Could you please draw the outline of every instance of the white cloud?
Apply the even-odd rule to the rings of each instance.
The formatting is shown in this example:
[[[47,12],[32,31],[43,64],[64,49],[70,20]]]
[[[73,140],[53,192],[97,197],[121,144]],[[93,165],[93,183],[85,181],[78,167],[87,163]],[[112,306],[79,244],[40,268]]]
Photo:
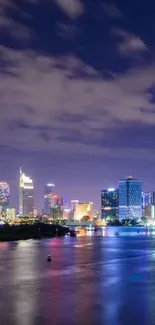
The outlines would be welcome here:
[[[84,7],[81,1],[79,0],[55,0],[60,7],[72,18],[74,19],[75,18],[81,15],[84,11]]]
[[[140,52],[143,51],[147,51],[148,49],[146,45],[143,40],[139,37],[132,34],[124,30],[116,28],[114,28],[113,30],[112,28],[112,33],[119,38],[119,40],[118,47],[121,54],[126,55],[132,53]]]
[[[147,47],[143,41],[138,37],[131,36],[127,36],[126,39],[125,38],[123,42],[121,42],[119,49],[120,47],[120,52],[123,53],[133,52],[142,51],[147,51]]]

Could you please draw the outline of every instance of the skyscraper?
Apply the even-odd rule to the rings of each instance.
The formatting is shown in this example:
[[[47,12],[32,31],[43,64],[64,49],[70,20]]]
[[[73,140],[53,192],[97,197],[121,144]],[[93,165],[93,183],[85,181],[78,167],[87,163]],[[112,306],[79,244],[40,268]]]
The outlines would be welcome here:
[[[48,215],[49,213],[50,215],[50,210],[52,206],[52,196],[53,188],[55,185],[50,183],[48,184],[46,184],[44,190],[44,213]]]
[[[50,213],[52,219],[62,219],[63,217],[63,198],[59,195],[54,194],[53,196],[52,194],[52,202],[51,206]]]
[[[142,196],[142,208],[143,216],[153,218],[155,218],[155,192],[146,192],[144,193],[143,191]]]
[[[10,187],[8,183],[6,182],[0,182],[0,213],[5,213],[9,205],[10,193]]]
[[[118,189],[110,188],[107,190],[102,190],[101,193],[101,218],[104,219],[110,218],[111,219],[115,220],[118,215],[119,205],[119,193]]]
[[[32,215],[34,211],[34,187],[33,182],[31,178],[27,176],[23,173],[21,167],[20,170],[20,175],[19,194],[19,214],[22,216],[27,216],[31,214]]]
[[[153,195],[154,192],[144,192],[146,193],[142,192],[142,205],[143,209],[147,206],[151,204],[153,204],[154,193]]]
[[[119,181],[119,216],[120,220],[125,219],[138,219],[142,217],[142,182],[132,178],[132,175],[127,178]]]

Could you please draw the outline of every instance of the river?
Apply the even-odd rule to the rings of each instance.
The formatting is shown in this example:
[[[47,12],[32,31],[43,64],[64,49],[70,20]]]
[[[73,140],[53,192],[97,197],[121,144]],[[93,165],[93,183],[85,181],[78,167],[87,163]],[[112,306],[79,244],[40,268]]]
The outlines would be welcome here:
[[[0,243],[0,323],[4,325],[99,325],[129,325],[134,324],[151,325],[155,325],[155,238],[153,234],[149,235],[142,233],[133,235],[117,236],[110,235],[106,237],[103,230],[95,234],[92,232],[82,233],[77,237],[69,237],[44,240],[32,240],[7,243]],[[47,259],[48,252],[52,254],[52,262],[48,264]]]

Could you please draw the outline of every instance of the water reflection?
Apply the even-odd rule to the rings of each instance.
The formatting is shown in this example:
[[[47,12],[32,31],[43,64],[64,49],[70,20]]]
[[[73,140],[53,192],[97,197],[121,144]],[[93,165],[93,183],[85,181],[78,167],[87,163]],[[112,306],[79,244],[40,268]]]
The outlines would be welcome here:
[[[86,236],[69,237],[38,241],[32,241],[19,242],[14,245],[7,244],[0,246],[0,278],[3,279],[0,283],[0,291],[2,299],[0,299],[0,315],[2,324],[21,325],[33,324],[56,325],[72,325],[99,324],[109,325],[113,324],[117,325],[132,324],[155,325],[155,314],[154,310],[155,298],[155,242],[154,237],[140,235],[130,236],[102,236],[103,229],[98,233]],[[52,263],[47,263],[47,254],[51,253],[52,259]]]

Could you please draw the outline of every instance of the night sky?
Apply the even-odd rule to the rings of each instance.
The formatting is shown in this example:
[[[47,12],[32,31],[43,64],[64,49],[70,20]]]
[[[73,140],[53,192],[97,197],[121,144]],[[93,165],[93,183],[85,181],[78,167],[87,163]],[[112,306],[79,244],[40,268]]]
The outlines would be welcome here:
[[[69,200],[73,199],[88,200],[94,201],[98,209],[100,205],[100,191],[104,188],[117,186],[117,181],[125,176],[132,175],[144,182],[144,190],[155,190],[155,3],[148,1],[137,1],[70,0],[0,0],[0,136],[0,179],[10,182],[11,188],[11,205],[17,205],[18,199],[18,185],[19,169],[21,165],[26,173],[35,180],[36,207],[43,208],[43,187],[46,182],[54,182],[56,186],[56,191]]]

